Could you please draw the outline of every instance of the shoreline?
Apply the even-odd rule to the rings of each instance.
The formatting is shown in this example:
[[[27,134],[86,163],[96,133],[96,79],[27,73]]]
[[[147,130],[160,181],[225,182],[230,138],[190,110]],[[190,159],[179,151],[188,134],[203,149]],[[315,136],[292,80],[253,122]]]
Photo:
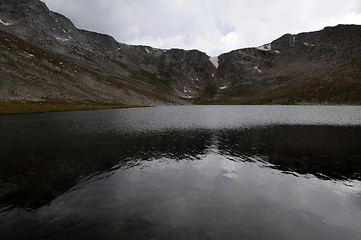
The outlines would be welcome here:
[[[68,103],[46,102],[0,102],[0,115],[26,114],[34,113],[57,112],[72,111],[93,110],[116,109],[126,108],[145,107],[143,106],[134,105],[118,104],[84,103]]]
[[[132,105],[112,103],[75,103],[53,102],[0,102],[0,115],[28,114],[35,113],[58,112],[74,111],[97,110],[115,109],[130,108],[149,107],[151,106]],[[227,106],[228,105],[259,106],[259,105],[278,106],[286,105],[291,106],[361,106],[357,104],[343,104],[321,103],[308,103],[286,104],[275,103],[273,104],[223,104],[211,103],[209,104],[189,104],[194,106],[205,105],[223,105]]]

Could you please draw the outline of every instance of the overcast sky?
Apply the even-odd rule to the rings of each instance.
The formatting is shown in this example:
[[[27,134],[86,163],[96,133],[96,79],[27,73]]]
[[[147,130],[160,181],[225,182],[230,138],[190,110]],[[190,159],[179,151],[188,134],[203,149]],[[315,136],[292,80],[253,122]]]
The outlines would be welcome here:
[[[220,0],[216,1],[208,0],[43,0],[51,10],[62,14],[69,18],[79,28],[108,34],[114,37],[117,41],[128,44],[147,45],[154,47],[167,49],[171,48],[196,49],[203,51],[212,56],[232,50],[247,47],[256,47],[272,41],[286,33],[296,33],[320,30],[326,26],[334,26],[338,24],[361,24],[361,0],[304,0],[300,1],[284,0]]]

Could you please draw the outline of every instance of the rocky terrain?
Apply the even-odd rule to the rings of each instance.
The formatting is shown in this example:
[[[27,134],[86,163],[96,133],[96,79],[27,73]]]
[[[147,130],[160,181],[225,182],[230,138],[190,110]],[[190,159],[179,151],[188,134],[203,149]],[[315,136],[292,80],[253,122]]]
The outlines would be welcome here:
[[[270,43],[258,48],[241,49],[224,54],[219,57],[220,65],[218,71],[218,78],[227,80],[228,91],[220,99],[226,99],[236,103],[252,102],[275,103],[312,103],[357,104],[361,103],[361,47],[359,43],[361,39],[361,26],[351,25],[340,25],[335,27],[327,27],[320,31],[295,35],[287,34]]]
[[[0,5],[0,103],[19,102],[98,104],[154,105],[185,104],[361,104],[361,26],[353,25],[341,25],[334,27],[327,27],[321,31],[294,35],[287,34],[272,42],[257,48],[240,49],[211,58],[205,53],[195,50],[188,51],[179,49],[164,50],[145,46],[133,46],[117,42],[111,36],[78,29],[65,17],[49,10],[43,2],[36,0],[2,0]]]

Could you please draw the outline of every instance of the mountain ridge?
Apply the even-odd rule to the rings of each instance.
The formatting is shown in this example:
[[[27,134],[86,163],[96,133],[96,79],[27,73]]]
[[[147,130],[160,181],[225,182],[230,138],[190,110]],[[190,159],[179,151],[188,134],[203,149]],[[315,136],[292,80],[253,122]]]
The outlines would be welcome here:
[[[109,35],[77,29],[69,19],[58,13],[50,11],[43,2],[36,0],[24,1],[4,0],[0,9],[0,69],[2,73],[0,95],[0,102],[44,102],[122,104],[133,105],[206,104],[361,104],[361,50],[360,46],[361,26],[355,25],[339,25],[318,31],[293,35],[286,34],[268,44],[255,48],[238,49],[220,55],[215,59],[200,51],[176,49],[164,50],[141,45],[137,46],[119,43]]]

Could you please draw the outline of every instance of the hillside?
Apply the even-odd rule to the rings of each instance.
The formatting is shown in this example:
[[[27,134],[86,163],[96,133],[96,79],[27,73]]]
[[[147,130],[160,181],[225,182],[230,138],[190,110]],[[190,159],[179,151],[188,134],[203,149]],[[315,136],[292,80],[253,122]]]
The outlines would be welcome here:
[[[327,27],[320,31],[293,35],[287,34],[272,42],[257,48],[240,49],[212,58],[197,50],[188,51],[179,49],[164,50],[145,46],[135,46],[119,43],[110,36],[78,29],[65,17],[49,10],[43,2],[36,0],[3,0],[0,9],[0,102],[9,104],[23,102],[64,104],[139,105],[145,106],[177,104],[361,104],[361,45],[361,26],[353,25],[341,25],[334,27]]]

